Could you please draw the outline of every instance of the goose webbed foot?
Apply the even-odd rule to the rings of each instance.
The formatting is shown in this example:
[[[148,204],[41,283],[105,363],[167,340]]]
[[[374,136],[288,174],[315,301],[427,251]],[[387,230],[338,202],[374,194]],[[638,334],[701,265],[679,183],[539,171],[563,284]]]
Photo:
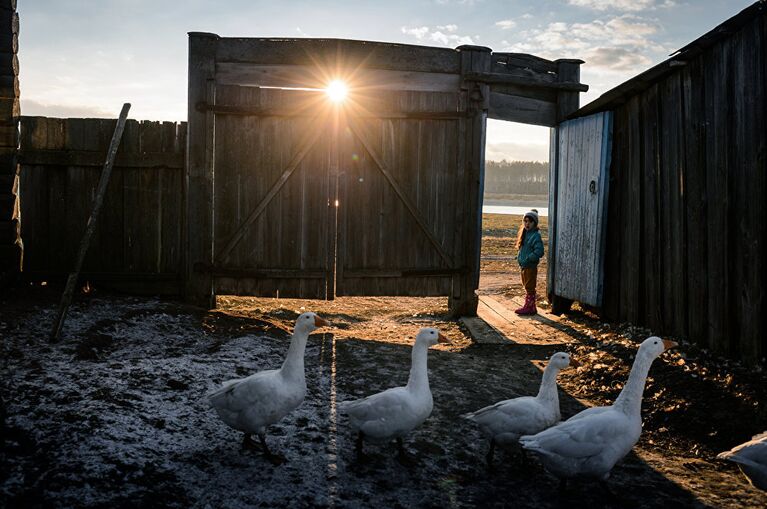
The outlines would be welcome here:
[[[528,455],[528,454],[524,448],[520,448],[520,464],[522,468],[527,472],[532,465],[532,464]]]
[[[355,460],[360,463],[366,463],[370,461],[370,456],[366,454],[363,449],[364,443],[364,434],[360,431],[355,442]]]
[[[286,461],[286,459],[283,455],[273,453],[268,447],[266,443],[264,434],[260,434],[259,436],[261,444],[264,454],[271,463],[276,466],[280,465]]]
[[[243,439],[242,446],[241,444],[242,449],[245,449],[258,451],[262,452],[262,447],[259,442],[254,441],[251,434],[245,432]]]
[[[620,499],[616,493],[612,489],[606,480],[600,480],[599,484],[604,494],[606,500],[615,503],[620,502]]]
[[[493,461],[495,449],[495,443],[494,439],[491,439],[489,445],[489,449],[486,455],[486,459],[487,467],[489,471],[493,471],[494,470]]]
[[[397,445],[398,451],[397,458],[398,462],[404,466],[408,467],[412,467],[417,464],[417,460],[408,453],[407,452],[404,447],[403,439],[400,436],[397,440]]]
[[[281,465],[287,461],[286,457],[280,454],[276,454],[271,452],[269,452],[264,455],[270,463],[275,466]]]

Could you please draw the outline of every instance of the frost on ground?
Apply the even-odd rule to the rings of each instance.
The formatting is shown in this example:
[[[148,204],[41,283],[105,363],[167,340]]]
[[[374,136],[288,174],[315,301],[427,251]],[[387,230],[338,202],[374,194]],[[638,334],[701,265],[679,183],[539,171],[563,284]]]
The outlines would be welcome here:
[[[748,486],[734,467],[690,456],[689,444],[705,444],[697,436],[685,437],[682,422],[663,420],[667,400],[658,395],[647,407],[651,423],[636,451],[616,467],[611,483],[616,499],[589,482],[559,494],[556,480],[538,468],[521,468],[514,453],[496,455],[497,468],[491,473],[483,465],[487,444],[472,425],[457,416],[498,400],[537,392],[541,361],[559,349],[577,351],[580,359],[592,359],[594,378],[586,370],[563,377],[562,405],[564,417],[583,409],[585,398],[600,403],[599,385],[612,397],[608,366],[624,366],[630,346],[613,355],[603,355],[610,338],[630,343],[625,337],[606,331],[599,343],[583,323],[572,322],[573,333],[552,339],[551,345],[476,345],[448,314],[445,299],[339,299],[329,302],[221,297],[218,311],[208,312],[166,301],[98,294],[72,305],[59,344],[46,341],[56,308],[56,296],[26,290],[4,301],[0,324],[4,349],[2,392],[6,413],[0,484],[0,498],[6,507],[242,507],[265,506],[294,507],[467,507],[480,506],[557,507],[590,504],[601,506],[764,507],[767,496]],[[225,380],[280,366],[287,348],[293,319],[304,310],[315,311],[335,325],[310,335],[306,353],[307,397],[302,406],[268,431],[268,444],[288,458],[285,464],[275,467],[257,453],[241,450],[242,435],[223,424],[205,402],[205,393]],[[430,378],[435,404],[432,416],[405,441],[415,465],[399,464],[394,446],[366,445],[371,460],[362,464],[354,458],[354,439],[335,407],[338,402],[406,383],[410,362],[410,345],[418,328],[435,325],[453,341],[430,350]],[[682,365],[672,364],[668,390],[675,398],[673,373],[684,373]],[[662,448],[648,443],[666,426]],[[622,367],[614,377],[624,378]]]

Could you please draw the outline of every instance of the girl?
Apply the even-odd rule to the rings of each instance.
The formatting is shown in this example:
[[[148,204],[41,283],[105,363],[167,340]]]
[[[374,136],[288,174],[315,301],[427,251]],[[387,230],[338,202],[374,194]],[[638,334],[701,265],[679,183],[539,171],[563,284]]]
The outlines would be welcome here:
[[[517,260],[521,268],[522,283],[526,293],[524,305],[514,311],[518,314],[523,315],[532,315],[537,313],[536,302],[536,292],[537,266],[544,253],[544,248],[538,226],[539,218],[537,209],[533,209],[525,213],[518,235],[516,245],[519,250]]]

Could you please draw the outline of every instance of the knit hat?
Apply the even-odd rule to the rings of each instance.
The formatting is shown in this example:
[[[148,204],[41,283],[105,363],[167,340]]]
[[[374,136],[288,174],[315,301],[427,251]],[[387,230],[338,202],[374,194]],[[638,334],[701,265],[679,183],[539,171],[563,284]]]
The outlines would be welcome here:
[[[533,220],[536,226],[539,224],[539,219],[538,210],[536,209],[531,209],[531,210],[525,213],[524,218],[528,217]]]

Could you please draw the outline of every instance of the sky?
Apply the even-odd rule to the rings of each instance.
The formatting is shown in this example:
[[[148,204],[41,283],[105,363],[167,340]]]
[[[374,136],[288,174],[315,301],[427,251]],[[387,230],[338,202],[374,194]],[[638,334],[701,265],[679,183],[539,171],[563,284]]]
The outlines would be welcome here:
[[[336,38],[392,42],[454,48],[464,44],[484,45],[498,52],[523,52],[550,59],[579,58],[586,62],[581,67],[581,81],[591,88],[581,96],[581,106],[654,65],[751,4],[755,0],[387,0],[325,1],[195,0],[177,1],[155,0],[23,0],[17,3],[20,19],[19,52],[22,114],[58,117],[117,117],[124,101],[132,103],[130,119],[186,121],[188,31],[212,32],[224,37],[285,37]],[[548,160],[549,128],[489,120],[485,156],[491,160]]]

